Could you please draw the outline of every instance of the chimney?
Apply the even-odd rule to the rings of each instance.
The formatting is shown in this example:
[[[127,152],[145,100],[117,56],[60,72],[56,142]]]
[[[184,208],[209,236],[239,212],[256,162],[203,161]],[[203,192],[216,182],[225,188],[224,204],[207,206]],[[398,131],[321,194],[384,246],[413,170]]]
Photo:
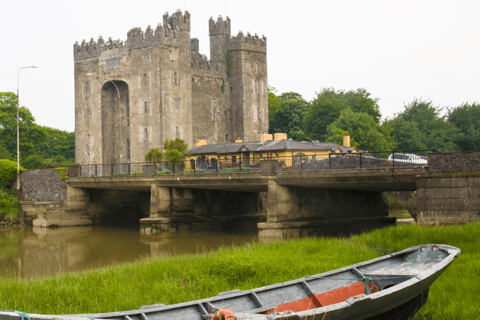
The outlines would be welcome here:
[[[347,134],[343,136],[343,146],[346,147],[350,147],[350,135]]]
[[[275,133],[274,136],[274,141],[286,140],[287,138],[287,134],[285,133]]]
[[[236,141],[235,139],[235,143],[242,143],[243,141],[240,137],[237,137]]]
[[[260,142],[269,141],[273,140],[273,135],[271,134],[263,134],[261,135],[260,136]]]

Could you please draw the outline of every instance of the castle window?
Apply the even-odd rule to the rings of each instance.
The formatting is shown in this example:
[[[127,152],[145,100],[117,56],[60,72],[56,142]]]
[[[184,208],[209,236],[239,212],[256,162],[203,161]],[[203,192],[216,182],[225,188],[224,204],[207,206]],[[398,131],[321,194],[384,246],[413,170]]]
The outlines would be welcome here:
[[[258,75],[260,73],[259,70],[259,63],[256,63],[256,74]]]
[[[86,153],[85,156],[86,164],[90,164],[90,153]]]
[[[149,53],[146,53],[142,55],[142,60],[144,61],[148,61],[149,59]]]
[[[87,123],[88,122],[91,120],[92,114],[91,107],[89,106],[88,105],[86,109],[85,110],[84,115],[84,119]]]
[[[174,101],[175,110],[180,110],[181,103],[181,99],[177,98],[175,98]]]
[[[249,117],[251,114],[251,110],[248,110],[247,113]]]
[[[145,141],[148,140],[148,129],[146,128],[144,128],[144,139]]]
[[[180,130],[178,126],[176,128],[176,138],[180,138]]]
[[[90,148],[90,134],[87,134],[86,137],[86,145],[87,149]]]
[[[257,79],[256,81],[256,92],[259,93],[260,93],[260,83]]]
[[[233,92],[233,87],[231,87],[230,90],[230,92]]]
[[[148,102],[146,101],[144,101],[144,113],[147,114],[148,112]]]
[[[213,116],[213,120],[215,121],[217,120],[218,108],[216,105],[214,111]]]
[[[147,73],[143,73],[142,75],[141,82],[141,86],[145,87],[148,86],[148,77]]]
[[[261,117],[261,112],[260,107],[257,107],[257,112],[258,118],[260,121]]]
[[[90,83],[88,80],[85,84],[85,93],[88,94],[90,93]]]
[[[121,65],[121,59],[119,58],[112,58],[114,59],[110,59],[106,60],[106,68],[113,68]]]
[[[178,76],[176,72],[175,72],[173,76],[173,83],[176,88],[178,85]]]
[[[84,62],[83,67],[84,70],[88,70],[89,66],[88,62]]]
[[[126,139],[127,149],[126,153],[127,151],[126,157],[127,155],[127,160],[130,161],[130,139]]]
[[[225,141],[228,141],[228,134],[226,134],[225,139]]]

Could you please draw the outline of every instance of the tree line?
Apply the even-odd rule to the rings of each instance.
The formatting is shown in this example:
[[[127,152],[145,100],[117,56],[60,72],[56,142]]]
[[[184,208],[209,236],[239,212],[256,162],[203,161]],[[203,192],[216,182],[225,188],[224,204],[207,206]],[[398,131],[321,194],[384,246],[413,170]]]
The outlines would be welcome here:
[[[75,165],[75,133],[39,125],[35,121],[34,117],[28,108],[21,106],[19,110],[20,143],[19,144],[21,165],[27,169],[37,169],[50,167]],[[17,95],[11,92],[0,92],[0,159],[6,159],[16,161],[17,149]]]
[[[290,138],[297,140],[314,140],[343,144],[343,136],[348,133],[351,137],[351,144],[362,150],[373,151],[383,151],[400,150],[404,151],[417,150],[429,150],[433,149],[444,152],[480,150],[480,103],[463,103],[458,106],[444,109],[435,105],[431,100],[415,99],[404,106],[402,111],[396,114],[391,118],[382,120],[379,105],[379,98],[373,98],[369,92],[362,88],[348,91],[326,88],[317,93],[313,101],[306,101],[300,94],[292,92],[277,94],[276,89],[270,87],[268,94],[270,132],[286,132]]]

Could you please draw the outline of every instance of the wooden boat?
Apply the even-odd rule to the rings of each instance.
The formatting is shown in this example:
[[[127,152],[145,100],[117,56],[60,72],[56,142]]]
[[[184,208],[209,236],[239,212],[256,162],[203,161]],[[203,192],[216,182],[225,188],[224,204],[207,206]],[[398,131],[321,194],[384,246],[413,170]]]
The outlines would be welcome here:
[[[206,299],[172,305],[156,305],[144,306],[138,310],[95,314],[71,315],[47,315],[27,314],[31,320],[50,319],[70,319],[155,320],[172,319],[213,320],[248,320],[303,319],[307,320],[346,319],[407,319],[414,315],[427,301],[429,287],[460,253],[460,249],[451,246],[431,244],[413,247],[399,252],[347,267],[325,273],[246,291],[234,290]],[[0,312],[0,320],[26,319],[24,314],[17,312]]]

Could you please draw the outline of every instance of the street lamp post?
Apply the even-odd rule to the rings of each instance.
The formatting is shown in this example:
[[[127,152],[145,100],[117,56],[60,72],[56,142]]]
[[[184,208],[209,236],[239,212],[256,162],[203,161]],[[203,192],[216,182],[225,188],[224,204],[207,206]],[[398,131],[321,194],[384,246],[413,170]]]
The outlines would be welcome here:
[[[17,77],[17,190],[19,190],[20,185],[19,180],[19,176],[20,172],[19,167],[20,167],[19,162],[20,164],[19,158],[20,160],[19,143],[19,110],[20,106],[19,99],[19,76],[20,70],[28,68],[39,68],[37,67],[32,65],[32,66],[23,67],[19,69],[18,68]]]

